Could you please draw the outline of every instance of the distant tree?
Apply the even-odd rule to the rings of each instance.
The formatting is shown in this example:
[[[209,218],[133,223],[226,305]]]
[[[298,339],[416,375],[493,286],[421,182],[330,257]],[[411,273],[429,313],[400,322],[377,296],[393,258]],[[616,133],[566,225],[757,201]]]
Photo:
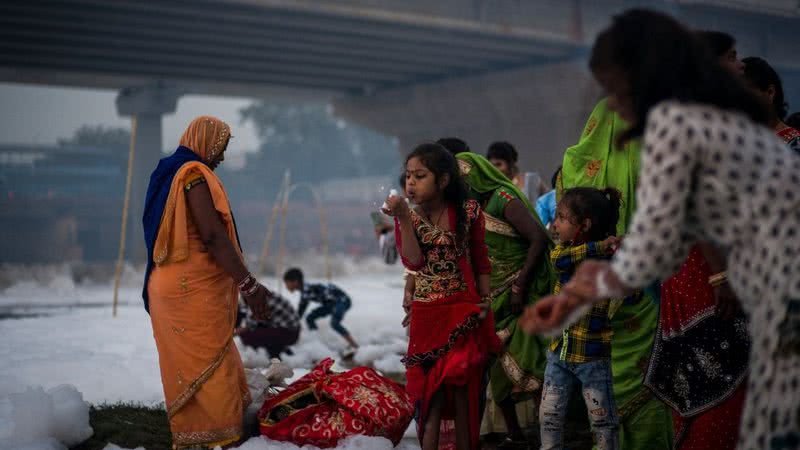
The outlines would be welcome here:
[[[104,149],[123,150],[127,150],[130,144],[130,130],[119,127],[109,127],[101,125],[83,125],[74,132],[73,137],[59,139],[58,144],[62,146],[84,146]]]
[[[357,125],[350,124],[334,116],[330,105],[313,105],[291,106],[257,102],[241,110],[242,119],[253,123],[261,140],[259,153],[248,155],[247,171],[254,170],[259,173],[259,181],[268,191],[279,183],[286,168],[291,170],[293,181],[317,182],[329,179],[394,174],[399,168],[400,158],[395,141],[391,138]]]

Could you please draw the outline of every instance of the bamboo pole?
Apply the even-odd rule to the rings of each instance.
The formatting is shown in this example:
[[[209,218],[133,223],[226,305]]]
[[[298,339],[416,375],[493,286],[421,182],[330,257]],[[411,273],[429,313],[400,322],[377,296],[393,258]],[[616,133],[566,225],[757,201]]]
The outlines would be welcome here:
[[[266,267],[266,262],[268,258],[270,244],[272,237],[276,220],[281,207],[282,196],[284,195],[284,190],[289,188],[285,184],[285,178],[284,178],[273,203],[270,217],[268,221],[266,233],[258,263],[258,274],[260,275],[264,274]]]
[[[320,223],[320,230],[323,249],[323,253],[326,278],[328,282],[332,282],[332,273],[329,258],[329,253],[328,230],[325,209],[318,191],[312,188],[317,205]]]
[[[276,276],[278,279],[278,294],[281,295],[283,284],[281,280],[283,269],[284,260],[286,255],[285,239],[286,231],[289,196],[291,189],[291,179],[290,170],[287,169],[284,177],[284,181],[286,188],[284,191],[281,213],[281,219],[279,233],[279,252],[276,267]]]
[[[117,313],[118,298],[118,294],[122,271],[124,264],[124,259],[127,228],[127,222],[130,199],[130,194],[132,181],[137,129],[137,122],[135,114],[131,123],[131,136],[125,189],[124,200],[121,217],[122,217],[121,223],[120,240],[118,254],[115,271],[113,300],[112,313],[112,317],[116,317]]]

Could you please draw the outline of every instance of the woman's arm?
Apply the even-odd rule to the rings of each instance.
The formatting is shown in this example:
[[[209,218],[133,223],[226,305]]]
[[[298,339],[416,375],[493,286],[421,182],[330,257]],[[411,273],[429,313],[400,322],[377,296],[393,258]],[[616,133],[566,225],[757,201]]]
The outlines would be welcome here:
[[[241,282],[248,276],[249,272],[228,236],[227,231],[218,212],[214,206],[210,191],[206,183],[199,183],[186,192],[187,203],[191,217],[198,230],[201,240],[214,259],[231,278],[237,283]],[[264,287],[260,285],[252,295],[244,296],[256,319],[263,320],[266,316],[266,299],[268,292]]]
[[[415,276],[410,273],[406,273],[406,280],[404,290],[403,304],[403,308],[406,314],[410,313],[411,306],[413,302],[415,289]]]
[[[683,117],[683,107],[663,105],[651,110],[641,150],[641,166],[637,192],[637,207],[630,229],[612,263],[613,271],[625,285],[635,288],[642,288],[653,281],[663,278],[675,272],[686,257],[690,244],[694,242],[684,233],[688,201],[692,193],[693,177],[702,149],[708,144],[697,135],[702,135],[692,122]]]
[[[485,242],[485,216],[479,208],[477,212],[477,217],[471,225],[469,231],[469,240],[471,263],[476,279],[476,288],[481,298],[489,296],[491,292],[491,273],[492,269],[488,254],[488,248]]]
[[[405,198],[395,195],[390,195],[385,202],[386,208],[382,211],[388,215],[395,218],[396,224],[396,242],[400,252],[402,263],[411,270],[419,270],[424,263],[424,260],[420,246],[416,236],[411,216],[411,210],[406,202]]]
[[[525,262],[518,277],[512,286],[512,290],[510,306],[513,314],[519,314],[524,303],[534,270],[545,255],[545,251],[549,239],[545,231],[519,199],[512,199],[504,209],[504,218],[529,245]]]
[[[210,191],[206,183],[200,183],[187,191],[187,202],[192,219],[198,230],[201,240],[214,259],[233,280],[238,282],[244,279],[249,273],[233,244],[228,237],[226,229],[217,211],[214,207]]]
[[[724,318],[731,318],[741,310],[741,306],[739,301],[729,284],[726,282],[714,287],[713,288],[717,309],[717,314]],[[707,242],[698,242],[698,246],[711,270],[712,274],[716,274],[725,271],[727,265],[724,253],[712,244]]]

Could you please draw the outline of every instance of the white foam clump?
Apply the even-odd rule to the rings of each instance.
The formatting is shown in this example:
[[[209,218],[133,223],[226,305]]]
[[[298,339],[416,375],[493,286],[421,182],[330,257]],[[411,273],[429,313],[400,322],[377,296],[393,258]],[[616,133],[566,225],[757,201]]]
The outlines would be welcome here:
[[[353,435],[341,440],[335,448],[339,450],[388,450],[397,449],[404,450],[419,449],[417,445],[405,442],[401,442],[397,447],[393,446],[391,441],[383,437],[376,437],[360,435]],[[291,443],[274,441],[263,437],[256,437],[250,439],[236,449],[243,450],[318,450],[318,447],[308,445],[308,446],[299,447]]]
[[[79,444],[92,436],[93,431],[89,423],[89,408],[82,395],[73,385],[61,385],[45,391],[41,386],[29,387],[22,393],[14,393],[0,398],[0,448],[10,448],[36,450],[64,449]]]
[[[118,446],[112,443],[108,443],[103,449],[104,450],[147,450],[143,447],[138,447],[134,449],[129,449]]]

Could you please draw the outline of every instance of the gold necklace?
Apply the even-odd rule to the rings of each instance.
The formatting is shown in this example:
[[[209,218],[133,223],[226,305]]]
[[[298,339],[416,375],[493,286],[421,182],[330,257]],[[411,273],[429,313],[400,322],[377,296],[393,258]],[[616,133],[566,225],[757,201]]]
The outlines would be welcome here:
[[[423,209],[427,218],[427,219],[431,224],[432,225],[436,227],[439,227],[439,221],[440,221],[443,214],[446,209],[446,205],[440,212],[436,220],[432,220],[432,216],[431,213],[426,210]]]

